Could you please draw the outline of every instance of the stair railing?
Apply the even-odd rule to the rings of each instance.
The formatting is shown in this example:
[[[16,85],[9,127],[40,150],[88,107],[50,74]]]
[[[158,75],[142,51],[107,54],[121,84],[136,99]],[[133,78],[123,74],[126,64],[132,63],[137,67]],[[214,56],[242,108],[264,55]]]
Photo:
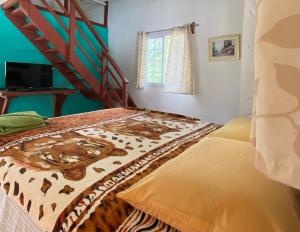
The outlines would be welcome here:
[[[76,11],[85,23],[102,48],[102,56],[99,57],[102,62],[102,68],[101,72],[102,80],[102,93],[103,99],[108,100],[112,102],[115,98],[123,107],[128,108],[128,84],[129,82],[125,75],[109,53],[108,48],[88,19],[86,15],[79,5],[76,0],[70,0],[69,4],[70,6],[70,26],[72,23],[72,21],[75,21],[75,17]],[[74,40],[74,28],[70,28],[70,39],[69,45],[71,51],[73,45],[74,47],[72,40]],[[121,89],[121,97],[116,89],[116,87]],[[89,39],[85,37],[86,41]],[[113,82],[111,85],[111,80]]]
[[[2,8],[5,9],[9,8],[16,5],[19,1],[20,0],[7,0],[3,3],[2,4]]]
[[[98,73],[101,71],[99,66],[100,62],[97,64],[94,59],[93,59],[76,39],[76,29],[91,49],[96,57],[99,59],[100,55],[95,47],[85,34],[83,32],[81,28],[77,25],[76,20],[76,15],[77,11],[75,7],[71,1],[70,8],[70,12],[66,9],[60,1],[61,0],[55,0],[55,1],[65,15],[69,16],[69,28],[66,26],[56,12],[49,4],[46,0],[40,0],[40,1],[44,6],[51,14],[57,21],[66,33],[67,33],[69,41],[68,42],[68,49],[66,58],[69,63],[72,63],[74,59],[75,55],[75,47],[77,46],[78,48],[93,67]],[[80,7],[79,4],[78,7]]]
[[[102,99],[105,101],[109,101],[111,105],[115,100],[122,106],[126,108],[128,107],[128,84],[129,82],[125,75],[109,53],[108,47],[97,32],[90,21],[89,21],[87,16],[78,3],[77,0],[69,0],[69,9],[66,9],[60,0],[54,0],[60,8],[63,13],[69,17],[69,23],[68,28],[57,14],[57,11],[52,8],[46,0],[39,0],[56,20],[65,32],[68,38],[68,44],[65,56],[66,61],[71,64],[75,56],[75,49],[77,47],[94,68],[98,74],[102,77],[102,84],[99,92],[102,92]],[[77,24],[76,20],[78,16],[80,17],[82,22],[85,23],[89,31],[97,42],[99,46],[95,46],[91,39],[89,38]],[[91,50],[96,60],[84,49],[76,37],[76,32],[77,30]],[[19,2],[18,0],[9,0],[4,4],[6,6],[15,4]]]
[[[107,101],[112,102],[117,99],[118,104],[122,105],[122,106],[127,108],[128,106],[128,85],[129,81],[128,80],[123,73],[114,60],[108,53],[107,51],[103,51],[102,55],[103,55],[102,59],[103,65],[102,73],[103,81],[103,86],[104,92],[103,90],[104,97]],[[120,77],[122,78],[117,78]]]

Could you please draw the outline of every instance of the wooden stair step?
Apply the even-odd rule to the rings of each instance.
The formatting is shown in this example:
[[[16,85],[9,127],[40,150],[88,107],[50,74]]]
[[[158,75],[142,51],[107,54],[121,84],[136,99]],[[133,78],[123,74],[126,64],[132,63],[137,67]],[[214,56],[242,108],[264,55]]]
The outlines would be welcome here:
[[[86,79],[83,79],[80,77],[74,74],[79,74],[76,70],[72,70],[67,66],[65,67],[67,67],[63,72],[67,74],[67,75],[71,75],[75,77],[73,78],[77,78],[75,79],[77,80],[81,83],[87,82],[84,80]]]
[[[77,80],[72,80],[68,79],[70,82],[71,83],[74,85],[81,85],[81,82]]]
[[[58,59],[52,62],[55,63],[58,65],[60,65],[60,66],[63,70],[61,71],[67,74],[73,74],[77,79],[81,79],[79,77],[74,74],[80,74],[75,70],[71,69],[71,68],[72,67],[68,66],[68,62],[64,60]]]
[[[51,48],[51,49],[46,50],[45,52],[50,54],[54,54],[58,53],[56,49]]]
[[[80,80],[72,80],[71,82],[78,84],[82,84]]]
[[[68,69],[70,70],[66,70],[66,73],[78,73],[74,70]]]
[[[10,13],[11,16],[16,17],[24,17],[25,15],[23,11],[22,12],[21,8],[18,8],[14,10]]]
[[[69,74],[70,75],[65,75],[65,78],[72,84],[80,91],[85,90],[85,87],[81,81],[74,76]],[[61,72],[64,73],[64,71]]]
[[[82,90],[81,93],[86,97],[93,100],[101,101],[103,100],[102,96],[96,93],[91,90]]]
[[[36,39],[33,39],[38,42],[48,42],[48,40],[43,36],[39,36],[41,37],[37,37]]]
[[[25,3],[19,7],[17,4],[20,3],[20,0],[8,0],[2,5],[7,16],[24,35],[42,52],[65,77],[73,85],[87,98],[102,101],[109,107],[120,106],[124,104],[118,102],[122,100],[122,89],[114,89],[114,87],[109,88],[107,86],[102,89],[101,81],[97,80],[97,76],[90,72],[88,68],[75,53],[74,63],[66,58],[65,51],[61,48],[59,43],[65,43],[68,45],[64,40],[58,40],[59,34],[56,35],[54,27],[50,25],[43,23],[45,21],[33,5],[33,2],[25,0],[26,4]],[[40,34],[39,31],[43,27],[45,33],[48,31],[55,35],[47,37],[47,34]],[[116,64],[115,65],[111,62],[116,71],[121,72]],[[124,76],[120,74],[121,79],[127,80]],[[107,93],[104,97],[103,91],[106,89]],[[129,95],[128,101],[132,101]],[[127,103],[123,105],[127,105]]]
[[[81,80],[73,76],[69,77],[71,76],[66,76],[66,77],[71,83],[78,84],[82,85],[82,84]]]
[[[30,30],[33,31],[38,29],[32,24],[32,23],[28,23],[22,26],[22,28],[26,30]]]
[[[136,107],[136,105],[134,101],[133,100],[129,94],[128,96],[128,106],[131,107]],[[116,96],[112,93],[114,91],[110,88],[108,88],[108,95],[109,93],[112,97],[112,100],[117,100]],[[114,88],[115,92],[117,93],[120,98],[122,98],[122,89],[118,88]]]
[[[52,61],[57,64],[67,64],[67,61],[60,59]]]

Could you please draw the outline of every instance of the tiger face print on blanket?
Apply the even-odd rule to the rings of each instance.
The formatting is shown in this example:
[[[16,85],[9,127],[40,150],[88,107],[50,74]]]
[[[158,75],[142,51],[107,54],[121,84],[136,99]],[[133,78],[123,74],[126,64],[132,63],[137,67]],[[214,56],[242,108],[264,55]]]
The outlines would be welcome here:
[[[116,197],[117,193],[126,189],[171,159],[179,155],[206,135],[219,127],[215,124],[204,122],[200,120],[172,114],[135,109],[111,109],[82,114],[50,119],[48,127],[18,133],[14,135],[2,137],[0,141],[0,188],[44,231],[48,232],[95,231],[116,231],[119,227],[134,210],[131,206]]]
[[[52,136],[39,138],[19,145],[11,148],[0,154],[0,157],[12,157],[17,164],[22,164],[26,163],[27,168],[32,168],[36,170],[48,170],[59,171],[63,174],[64,178],[75,181],[83,179],[86,174],[86,169],[89,165],[94,163],[101,159],[111,156],[123,156],[127,155],[127,150],[116,148],[113,143],[100,138],[94,138],[81,135],[75,132],[66,133]]]

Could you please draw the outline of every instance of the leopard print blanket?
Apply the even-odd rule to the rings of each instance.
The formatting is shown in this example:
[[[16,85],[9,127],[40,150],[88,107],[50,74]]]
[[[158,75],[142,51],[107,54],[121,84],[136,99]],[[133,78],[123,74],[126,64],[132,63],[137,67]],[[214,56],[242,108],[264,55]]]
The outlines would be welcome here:
[[[175,157],[209,133],[219,127],[217,125],[177,115],[136,109],[111,109],[82,114],[50,119],[49,124],[46,128],[32,130],[0,138],[0,187],[13,201],[17,203],[40,228],[47,232],[88,231],[116,231],[119,227],[134,210],[131,206],[116,197],[117,193],[124,190],[169,160]]]

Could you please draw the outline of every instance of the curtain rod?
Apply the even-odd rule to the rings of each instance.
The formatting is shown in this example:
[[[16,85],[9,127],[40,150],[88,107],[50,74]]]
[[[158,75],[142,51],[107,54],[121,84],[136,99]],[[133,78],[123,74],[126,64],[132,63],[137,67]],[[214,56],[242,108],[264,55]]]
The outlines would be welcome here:
[[[145,32],[147,33],[147,34],[160,32],[169,31],[178,27],[182,27],[185,26],[185,25],[181,26],[178,26],[171,28],[158,30]],[[200,26],[199,22],[197,25],[194,21],[193,23],[187,24],[186,25],[191,25],[191,29],[193,34],[194,34],[195,27],[196,27]]]

